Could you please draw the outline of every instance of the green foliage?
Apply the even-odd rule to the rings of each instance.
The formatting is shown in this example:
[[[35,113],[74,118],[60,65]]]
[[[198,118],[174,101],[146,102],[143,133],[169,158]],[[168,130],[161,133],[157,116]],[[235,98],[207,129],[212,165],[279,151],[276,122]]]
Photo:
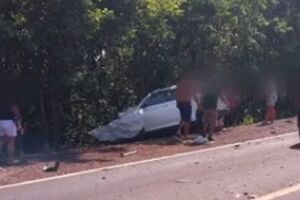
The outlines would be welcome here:
[[[98,27],[96,28],[100,28],[104,20],[105,21],[107,19],[112,19],[116,16],[114,16],[114,12],[110,10],[109,10],[106,8],[102,9],[100,8],[96,8],[94,9],[89,11],[89,15],[88,15],[92,23],[93,23]]]
[[[254,120],[252,116],[250,115],[246,115],[243,119],[243,125],[250,125],[254,123]]]

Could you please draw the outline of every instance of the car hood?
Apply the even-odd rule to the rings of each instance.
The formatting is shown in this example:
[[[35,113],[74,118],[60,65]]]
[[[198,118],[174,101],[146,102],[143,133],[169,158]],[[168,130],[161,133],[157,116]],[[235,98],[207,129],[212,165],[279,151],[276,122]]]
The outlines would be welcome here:
[[[122,117],[122,116],[134,113],[137,109],[137,107],[129,107],[128,109],[123,112],[121,112],[117,115],[120,117]]]
[[[129,108],[131,109],[128,109],[124,112],[118,115],[122,115],[117,119],[111,122],[107,125],[105,126],[101,126],[89,132],[89,134],[95,137],[100,141],[105,142],[111,142],[120,141],[124,139],[128,139],[136,137],[140,132],[143,129],[144,125],[143,121],[140,115],[136,112],[134,108]]]

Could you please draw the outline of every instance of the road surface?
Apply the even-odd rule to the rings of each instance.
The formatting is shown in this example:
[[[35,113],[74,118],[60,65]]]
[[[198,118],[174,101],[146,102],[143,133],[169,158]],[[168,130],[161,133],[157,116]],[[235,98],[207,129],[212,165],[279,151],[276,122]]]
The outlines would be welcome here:
[[[298,136],[295,134],[290,135],[265,140],[224,147],[201,152],[193,153],[156,161],[119,168],[89,173],[79,174],[72,176],[26,184],[16,185],[10,187],[0,188],[0,200],[7,200],[80,200],[84,199],[89,200],[206,200],[244,200],[256,197],[260,200],[268,200],[272,199],[281,200],[300,200],[300,149],[292,145],[298,144]],[[295,187],[293,191],[288,190],[293,187]],[[277,194],[272,196],[272,192]]]

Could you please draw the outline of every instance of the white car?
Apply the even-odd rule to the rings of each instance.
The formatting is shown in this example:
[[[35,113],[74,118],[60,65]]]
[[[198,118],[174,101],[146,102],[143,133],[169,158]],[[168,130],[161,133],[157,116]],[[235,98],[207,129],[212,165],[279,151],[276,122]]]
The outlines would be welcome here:
[[[139,113],[141,117],[144,124],[143,130],[146,132],[153,131],[170,127],[177,126],[180,120],[180,114],[177,108],[175,96],[176,86],[172,86],[170,87],[156,90],[146,96],[140,103],[136,108],[132,108],[133,111]],[[197,107],[196,103],[194,101],[192,104],[192,121],[195,121],[195,114]]]
[[[176,90],[176,86],[173,86],[165,88],[156,90],[147,95],[136,107],[132,107],[128,108],[125,112],[119,113],[119,118],[113,121],[108,125],[104,127],[100,127],[91,131],[90,134],[94,136],[101,141],[116,141],[124,139],[134,138],[141,132],[149,132],[158,130],[166,128],[174,127],[178,125],[180,120],[180,114],[176,104],[175,94]],[[192,122],[196,121],[196,117],[195,115],[197,108],[196,104],[193,100],[192,105]],[[222,106],[222,102],[218,101],[218,107]]]

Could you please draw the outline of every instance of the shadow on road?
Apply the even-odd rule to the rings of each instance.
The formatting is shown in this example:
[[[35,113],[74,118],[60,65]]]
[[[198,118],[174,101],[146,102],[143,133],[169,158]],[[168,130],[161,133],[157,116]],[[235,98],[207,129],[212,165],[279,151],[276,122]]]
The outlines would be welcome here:
[[[300,150],[300,143],[293,145],[290,147],[290,149],[295,150]]]
[[[96,154],[102,155],[106,153],[117,152],[122,152],[126,150],[126,149],[121,148],[113,147],[111,148],[100,149],[96,151],[93,155],[88,155],[84,156],[83,157],[81,152],[72,153],[68,152],[63,152],[55,154],[42,154],[35,156],[28,156],[22,157],[20,158],[20,162],[15,164],[8,164],[4,161],[0,160],[0,167],[4,168],[17,167],[23,167],[40,163],[46,164],[47,163],[55,162],[55,161],[63,163],[67,165],[68,164],[79,164],[86,163],[86,164],[90,163],[99,162],[103,163],[108,162],[114,162],[114,159],[109,158],[109,159],[104,157],[104,158],[95,157],[95,153]],[[99,154],[100,151],[103,154]]]

